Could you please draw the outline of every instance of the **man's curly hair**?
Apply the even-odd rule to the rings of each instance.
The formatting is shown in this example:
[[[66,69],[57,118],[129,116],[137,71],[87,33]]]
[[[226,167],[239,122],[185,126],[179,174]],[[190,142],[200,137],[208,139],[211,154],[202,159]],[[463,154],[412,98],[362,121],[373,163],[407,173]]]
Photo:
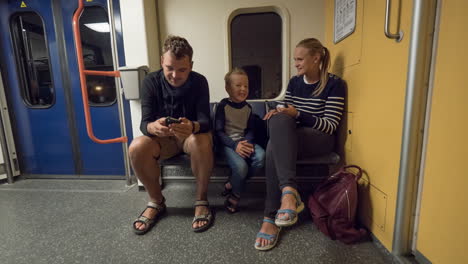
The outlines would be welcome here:
[[[166,39],[163,46],[163,53],[164,55],[167,51],[171,51],[175,56],[177,60],[181,59],[185,56],[188,56],[190,61],[192,61],[193,51],[192,47],[190,45],[186,39],[178,36],[169,35]]]

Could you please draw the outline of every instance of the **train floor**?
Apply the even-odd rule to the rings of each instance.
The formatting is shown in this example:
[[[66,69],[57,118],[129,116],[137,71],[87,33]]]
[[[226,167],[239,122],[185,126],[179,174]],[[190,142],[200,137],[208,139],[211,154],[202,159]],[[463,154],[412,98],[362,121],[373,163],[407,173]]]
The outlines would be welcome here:
[[[297,225],[282,230],[277,247],[270,251],[261,252],[254,249],[255,234],[259,231],[262,216],[264,192],[247,190],[241,201],[240,212],[230,215],[223,209],[222,183],[211,183],[209,190],[209,200],[216,212],[215,224],[208,231],[201,233],[191,232],[191,222],[194,210],[192,206],[195,192],[194,184],[189,182],[170,183],[165,186],[163,193],[167,200],[168,212],[147,235],[137,236],[132,232],[131,224],[146,205],[146,192],[138,190],[137,186],[127,187],[124,181],[90,180],[47,180],[25,179],[12,184],[0,184],[0,263],[26,263],[140,263],[312,263],[370,263],[375,264],[396,262],[377,242],[368,241],[353,245],[346,245],[340,242],[331,240],[318,231],[307,212],[303,212]]]

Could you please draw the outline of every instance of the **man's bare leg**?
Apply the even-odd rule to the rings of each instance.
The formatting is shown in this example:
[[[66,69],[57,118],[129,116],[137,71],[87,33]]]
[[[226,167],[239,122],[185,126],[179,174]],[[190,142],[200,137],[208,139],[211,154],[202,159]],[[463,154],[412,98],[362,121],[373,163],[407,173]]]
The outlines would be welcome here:
[[[194,134],[187,138],[184,144],[186,153],[190,154],[192,171],[196,179],[197,188],[196,193],[196,200],[207,200],[207,192],[209,180],[212,173],[213,165],[212,137],[210,133],[205,133],[201,134]],[[207,207],[203,206],[197,206],[195,209],[195,216],[206,214],[209,212]],[[201,227],[207,224],[206,220],[193,223],[193,228]]]
[[[133,169],[139,179],[143,184],[149,196],[150,201],[160,204],[163,200],[160,183],[159,185],[160,169],[159,164],[157,160],[160,155],[160,147],[157,142],[146,136],[140,136],[133,140],[129,148],[129,154]],[[152,208],[147,208],[142,215],[150,219],[154,218],[157,211]],[[145,227],[144,224],[137,222],[134,226],[142,231]]]

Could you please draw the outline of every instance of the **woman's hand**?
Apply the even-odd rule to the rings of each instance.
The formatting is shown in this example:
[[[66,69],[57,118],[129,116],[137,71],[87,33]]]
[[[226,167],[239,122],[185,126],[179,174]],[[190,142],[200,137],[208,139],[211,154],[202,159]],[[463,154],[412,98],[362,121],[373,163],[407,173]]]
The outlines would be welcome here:
[[[246,141],[248,140],[243,140],[238,143],[236,147],[236,153],[238,153],[241,157],[246,158],[250,157],[251,155],[254,151],[254,146]]]
[[[284,108],[280,108],[279,107],[278,112],[286,114],[294,118],[296,118],[298,112],[296,108],[294,106],[290,105],[287,105],[289,106]]]
[[[183,140],[191,135],[193,130],[194,123],[186,118],[183,117],[178,119],[181,120],[181,123],[174,123],[169,125],[169,131],[173,133],[175,137],[176,137],[181,140]]]
[[[271,110],[267,113],[265,115],[263,119],[263,120],[267,120],[269,119],[274,115],[278,113],[279,112],[275,109],[273,110]]]

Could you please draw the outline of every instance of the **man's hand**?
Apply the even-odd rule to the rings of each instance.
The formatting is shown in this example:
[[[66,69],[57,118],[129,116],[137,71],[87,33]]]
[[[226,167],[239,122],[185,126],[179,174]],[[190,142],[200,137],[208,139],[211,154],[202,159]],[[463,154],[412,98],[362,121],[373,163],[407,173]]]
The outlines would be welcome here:
[[[288,105],[288,107],[283,108],[279,108],[278,111],[279,113],[283,113],[288,115],[294,118],[296,118],[297,113],[298,113],[297,109],[293,106],[292,105]]]
[[[238,143],[236,147],[236,153],[238,153],[241,157],[246,158],[250,157],[251,155],[254,151],[254,146],[246,141],[248,140],[243,140]]]
[[[151,123],[148,123],[147,128],[148,133],[155,135],[159,137],[165,137],[172,136],[174,135],[165,124],[165,118],[161,118]]]
[[[263,120],[267,120],[269,119],[274,115],[278,113],[279,112],[275,109],[273,110],[271,110],[267,113],[265,115],[263,119]]]
[[[171,124],[167,127],[169,127],[169,131],[175,135],[178,139],[182,140],[188,137],[192,134],[192,131],[194,124],[193,122],[184,117],[178,119],[182,121],[178,125],[177,123]]]

